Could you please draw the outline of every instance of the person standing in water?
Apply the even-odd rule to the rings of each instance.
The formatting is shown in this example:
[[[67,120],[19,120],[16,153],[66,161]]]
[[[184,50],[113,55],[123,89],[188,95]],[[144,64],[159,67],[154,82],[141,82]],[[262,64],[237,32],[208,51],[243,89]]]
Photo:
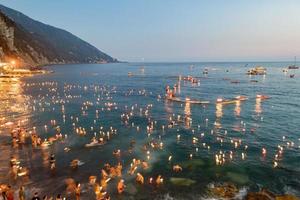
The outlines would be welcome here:
[[[80,183],[78,183],[75,189],[75,192],[76,200],[80,200],[80,197],[81,190],[80,186],[81,188]]]
[[[118,194],[122,194],[124,192],[125,188],[124,180],[122,179],[118,182],[117,186]]]
[[[9,184],[8,189],[7,196],[7,200],[14,200],[14,192]]]
[[[35,192],[33,197],[32,200],[40,200],[40,197],[38,196],[38,192]]]
[[[19,200],[25,200],[25,190],[23,186],[21,186],[19,190]]]
[[[50,169],[53,170],[55,169],[55,165],[56,159],[55,161],[55,156],[53,153],[50,157]]]

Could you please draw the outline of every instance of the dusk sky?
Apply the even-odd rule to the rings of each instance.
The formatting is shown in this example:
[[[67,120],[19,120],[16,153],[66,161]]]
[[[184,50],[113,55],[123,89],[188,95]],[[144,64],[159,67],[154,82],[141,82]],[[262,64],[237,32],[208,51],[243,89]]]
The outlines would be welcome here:
[[[67,30],[92,44],[108,54],[120,60],[129,61],[143,61],[147,62],[158,61],[167,61],[171,62],[186,61],[269,61],[292,60],[294,56],[300,56],[300,0],[294,0],[118,0],[53,0],[49,1],[35,0],[0,0],[0,4],[17,10],[39,21]]]

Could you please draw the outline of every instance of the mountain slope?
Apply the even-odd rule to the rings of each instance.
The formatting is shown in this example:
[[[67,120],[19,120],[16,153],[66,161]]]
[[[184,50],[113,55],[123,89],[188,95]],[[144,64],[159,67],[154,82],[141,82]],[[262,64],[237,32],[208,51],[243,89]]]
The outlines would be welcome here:
[[[18,58],[25,65],[30,65],[28,66],[62,63],[87,63],[110,62],[116,62],[117,60],[102,52],[95,47],[66,31],[61,29],[50,26],[34,20],[19,12],[1,5],[0,6],[0,59],[11,57]]]

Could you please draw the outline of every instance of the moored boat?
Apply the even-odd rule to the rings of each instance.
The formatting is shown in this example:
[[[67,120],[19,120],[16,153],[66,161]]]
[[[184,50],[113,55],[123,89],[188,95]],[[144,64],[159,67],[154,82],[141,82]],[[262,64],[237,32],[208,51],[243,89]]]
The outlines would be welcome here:
[[[299,69],[299,66],[296,65],[297,60],[296,55],[294,59],[294,64],[293,65],[289,65],[288,68],[289,69]]]

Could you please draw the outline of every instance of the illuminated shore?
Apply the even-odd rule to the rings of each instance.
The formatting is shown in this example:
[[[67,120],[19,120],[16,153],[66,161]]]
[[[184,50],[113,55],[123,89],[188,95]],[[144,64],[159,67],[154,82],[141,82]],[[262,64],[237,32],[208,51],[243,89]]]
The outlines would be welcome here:
[[[12,64],[3,64],[2,62],[2,66],[0,63],[0,78],[17,78],[31,76],[38,74],[47,74],[52,72],[50,71],[41,69],[37,69],[31,70],[33,69],[19,68],[16,67]]]

